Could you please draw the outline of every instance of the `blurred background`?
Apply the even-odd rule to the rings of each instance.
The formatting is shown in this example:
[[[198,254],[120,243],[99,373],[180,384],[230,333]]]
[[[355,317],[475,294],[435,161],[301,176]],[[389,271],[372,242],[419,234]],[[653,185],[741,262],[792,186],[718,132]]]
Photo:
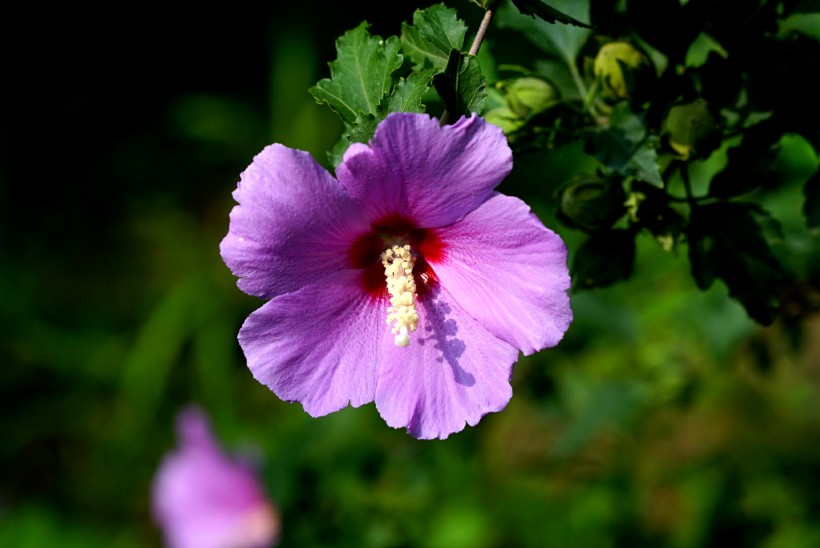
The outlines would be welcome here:
[[[239,174],[265,145],[274,141],[309,151],[321,162],[342,131],[336,116],[306,93],[335,57],[334,39],[366,18],[374,35],[397,34],[416,8],[434,3],[395,1],[368,13],[360,3],[325,2],[248,7],[243,2],[186,12],[141,5],[126,16],[66,6],[9,21],[26,40],[11,43],[6,55],[0,176],[0,546],[156,546],[162,538],[150,515],[150,484],[161,457],[174,446],[173,418],[182,406],[193,401],[208,412],[225,447],[254,457],[282,516],[282,546],[463,547],[528,546],[820,546],[820,315],[801,314],[763,329],[752,322],[720,283],[703,293],[693,283],[685,257],[663,251],[651,238],[640,238],[635,274],[627,283],[571,295],[576,319],[559,347],[519,360],[512,380],[514,396],[508,407],[445,441],[418,441],[385,425],[372,404],[312,420],[298,404],[283,403],[250,376],[235,338],[241,322],[262,302],[241,293],[218,253]],[[553,192],[584,162],[596,165],[579,147],[519,159],[500,191],[525,198],[545,223],[564,237],[571,254],[584,237],[555,220]],[[764,205],[783,221],[786,234],[804,232],[801,188],[806,175],[798,169],[792,181],[764,198]],[[465,1],[450,3],[474,31],[481,10]],[[517,64],[536,53],[511,39],[503,51]],[[489,40],[504,41],[504,32],[493,28]]]

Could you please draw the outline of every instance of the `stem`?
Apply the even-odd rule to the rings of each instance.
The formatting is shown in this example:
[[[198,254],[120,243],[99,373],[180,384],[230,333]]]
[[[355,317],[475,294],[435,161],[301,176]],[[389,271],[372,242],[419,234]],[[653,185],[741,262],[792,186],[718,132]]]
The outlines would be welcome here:
[[[567,65],[576,87],[578,90],[581,97],[585,102],[585,107],[587,107],[586,102],[590,96],[590,90],[587,89],[579,72],[574,61],[575,60],[567,60]],[[598,114],[593,103],[590,101],[588,108],[589,113],[594,116]]]
[[[692,209],[696,206],[696,200],[693,195],[691,185],[690,179],[688,171],[688,164],[684,162],[680,168],[680,174],[683,182],[686,195],[686,200]]]
[[[588,92],[584,101],[583,106],[584,110],[592,112],[592,108],[593,102],[598,90],[599,82],[597,78],[593,83]]]
[[[468,53],[471,55],[477,55],[493,16],[495,5],[499,2],[496,0],[488,5],[487,9],[481,22],[479,28]]]
[[[498,4],[499,0],[494,0],[488,4],[486,11],[470,48],[467,54],[475,56],[478,52],[483,41],[492,19],[495,12],[495,5]],[[449,118],[449,114],[445,107],[440,117],[439,125],[442,126],[446,124]]]

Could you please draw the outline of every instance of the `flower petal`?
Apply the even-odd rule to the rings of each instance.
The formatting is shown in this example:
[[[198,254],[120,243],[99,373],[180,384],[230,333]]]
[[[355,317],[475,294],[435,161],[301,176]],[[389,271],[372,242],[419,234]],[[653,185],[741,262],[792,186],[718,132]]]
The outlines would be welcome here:
[[[380,368],[376,390],[376,407],[387,424],[395,428],[405,427],[412,436],[420,439],[447,438],[449,434],[462,430],[466,424],[475,425],[485,413],[501,411],[511,399],[512,391],[509,381],[513,364],[519,353],[514,347],[491,334],[459,307],[442,286],[434,286],[427,295],[416,301],[420,320],[418,328],[411,337],[410,346],[396,347],[391,338],[382,349],[384,357]]]
[[[390,335],[386,321],[388,304],[386,299],[372,296],[361,290],[359,278],[363,271],[345,270],[291,293],[277,296],[249,316],[240,330],[239,339],[253,376],[284,400],[301,402],[306,412],[315,418],[336,411],[350,404],[355,407],[373,401],[381,341]]]
[[[426,115],[403,113],[393,113],[380,123],[369,146],[355,145],[346,153],[344,161],[337,169],[337,176],[342,185],[361,202],[372,221],[398,214],[411,218],[419,227],[430,228],[448,225],[459,220],[486,200],[498,184],[511,170],[512,154],[502,131],[475,115],[461,119],[454,125],[439,127],[438,121]]]
[[[458,304],[490,332],[515,346],[527,354],[556,345],[562,338],[573,317],[567,292],[570,285],[566,256],[566,248],[560,237],[545,227],[522,201],[516,198],[497,194],[453,226],[435,230],[446,252],[439,261],[430,263],[442,286],[446,287]]]
[[[348,267],[347,251],[356,237],[370,229],[356,203],[338,182],[307,153],[276,144],[266,147],[242,174],[240,182],[233,196],[239,204],[231,211],[229,232],[222,242],[220,248],[223,259],[235,275],[241,278],[237,283],[245,293],[267,298],[295,290],[323,276]]]
[[[155,519],[165,533],[167,545],[174,548],[215,548],[227,546],[258,546],[269,545],[278,537],[279,522],[276,510],[268,499],[256,472],[243,462],[229,457],[214,438],[208,421],[203,412],[195,407],[188,407],[178,418],[179,447],[162,460],[152,487],[152,509]]]

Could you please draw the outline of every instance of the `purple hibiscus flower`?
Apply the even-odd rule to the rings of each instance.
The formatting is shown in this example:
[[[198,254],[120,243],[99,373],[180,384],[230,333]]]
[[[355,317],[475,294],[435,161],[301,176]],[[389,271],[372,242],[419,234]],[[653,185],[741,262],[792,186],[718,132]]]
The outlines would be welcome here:
[[[260,482],[254,471],[247,463],[227,457],[213,437],[207,418],[198,408],[188,407],[177,418],[179,445],[177,450],[165,456],[154,479],[152,498],[152,508],[155,520],[164,531],[167,546],[174,548],[261,548],[271,546],[278,541],[279,521],[277,510],[268,499]]]
[[[543,226],[523,201],[493,191],[512,168],[512,153],[501,130],[474,115],[444,127],[425,114],[394,113],[380,123],[370,144],[351,144],[334,178],[306,153],[275,144],[264,149],[244,172],[233,196],[239,204],[231,211],[229,232],[221,244],[221,254],[244,292],[269,301],[247,318],[238,335],[253,376],[286,401],[298,401],[314,417],[373,401],[389,426],[406,429],[414,438],[443,438],[479,421],[484,414],[502,410],[511,398],[510,373],[520,350],[527,355],[558,343],[571,322],[565,245],[557,235]]]

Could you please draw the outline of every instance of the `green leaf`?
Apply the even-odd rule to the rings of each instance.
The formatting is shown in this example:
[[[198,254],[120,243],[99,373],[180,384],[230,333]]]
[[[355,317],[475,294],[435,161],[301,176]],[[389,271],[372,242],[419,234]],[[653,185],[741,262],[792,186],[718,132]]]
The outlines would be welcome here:
[[[763,233],[764,228],[768,230],[777,221],[755,204],[719,202],[695,207],[691,213],[688,233],[690,262],[694,279],[701,289],[707,289],[718,278],[724,281],[729,290],[730,295],[742,304],[751,318],[764,325],[771,323],[776,317],[779,306],[779,296],[783,278],[782,268],[772,252]]]
[[[566,100],[583,100],[570,72],[566,64],[556,59],[542,59],[535,62],[535,66],[536,74],[549,80],[558,90],[561,97]]]
[[[785,34],[792,32],[798,32],[820,41],[820,13],[795,13],[784,20],[780,22],[780,33]]]
[[[779,136],[769,123],[764,122],[747,130],[744,135],[740,146],[730,149],[727,155],[728,160],[727,166],[712,179],[709,188],[709,196],[724,198],[738,196],[747,193],[764,184],[769,185],[774,177],[774,170],[772,166],[777,155],[777,142]]]
[[[627,230],[618,229],[614,230],[596,233],[586,240],[578,249],[572,262],[571,275],[573,287],[579,289],[586,289],[596,287],[603,287],[628,278],[632,272],[635,256],[635,232]]]
[[[421,101],[429,88],[435,69],[429,69],[419,72],[413,72],[405,79],[401,77],[389,97],[385,98],[377,108],[375,113],[367,113],[359,112],[352,124],[345,124],[345,129],[342,136],[328,153],[328,159],[334,168],[341,163],[345,152],[352,143],[366,143],[373,137],[379,124],[383,120],[392,112],[424,112],[425,108]]]
[[[330,150],[327,153],[327,158],[330,165],[334,170],[342,162],[344,154],[351,143],[349,136],[351,129],[350,125],[346,125],[343,134]]]
[[[541,0],[512,0],[513,4],[518,8],[522,14],[536,16],[548,22],[553,24],[557,22],[587,28],[592,28],[591,26],[576,19],[550,6]]]
[[[805,183],[804,190],[805,200],[803,210],[806,217],[807,227],[814,228],[820,227],[820,171],[818,171]]]
[[[341,117],[344,122],[354,125],[359,115],[376,114],[380,104],[393,86],[393,73],[401,66],[403,57],[399,52],[400,44],[398,37],[390,37],[386,40],[370,35],[367,30],[368,24],[364,22],[356,28],[346,33],[336,41],[337,59],[329,64],[331,75],[330,79],[325,78],[309,90],[319,104],[325,103]]]
[[[633,176],[639,180],[662,188],[663,182],[658,165],[654,139],[649,136],[642,118],[631,112],[628,103],[620,102],[613,110],[610,120],[610,127],[595,132],[587,143],[587,152],[595,157],[608,169],[625,176]]]
[[[432,79],[437,70],[433,69],[428,69],[418,72],[413,72],[405,79],[400,79],[389,99],[387,107],[387,112],[424,112],[425,108],[422,102],[424,96],[431,84]]]
[[[520,31],[533,43],[544,51],[558,57],[569,64],[574,64],[577,56],[591,34],[589,29],[561,24],[552,24],[542,19],[535,19],[521,13],[509,4],[505,4],[498,12],[498,22],[500,26]],[[551,5],[564,14],[582,23],[589,21],[589,0],[552,0]]]
[[[424,112],[425,108],[421,101],[429,88],[435,69],[430,69],[416,73],[411,73],[407,79],[400,79],[387,100],[382,102],[374,114],[360,114],[356,119],[348,135],[350,142],[366,142],[373,137],[377,125],[389,114],[393,112]]]
[[[360,114],[356,119],[354,124],[347,135],[349,142],[352,143],[358,142],[365,143],[371,139],[375,133],[376,128],[384,116],[377,116],[373,114]]]
[[[433,85],[441,98],[452,120],[472,112],[481,112],[485,105],[487,100],[486,82],[481,72],[478,60],[475,56],[464,54],[456,50],[451,50],[445,71],[434,76]]]
[[[669,195],[665,191],[650,184],[633,181],[631,185],[631,191],[626,204],[630,218],[633,226],[647,229],[654,237],[657,243],[666,251],[673,251],[682,239],[685,223],[683,216],[670,205]]]
[[[674,105],[669,110],[663,124],[665,133],[668,138],[668,144],[684,160],[706,157],[720,145],[720,135],[718,125],[705,99],[699,98],[692,102]]]
[[[388,98],[382,101],[375,113],[364,114],[360,112],[352,124],[345,124],[345,129],[341,137],[328,154],[329,163],[335,168],[341,163],[344,153],[351,143],[358,142],[366,143],[372,138],[379,123],[391,112],[424,112],[425,108],[421,101],[429,88],[435,69],[430,69],[419,72],[413,72],[405,79],[401,77]]]
[[[451,49],[461,50],[467,29],[466,25],[458,18],[455,10],[442,4],[438,4],[422,10],[416,10],[413,16],[413,26],[402,22],[401,43],[403,52],[413,61],[415,69],[434,68],[443,69],[447,64]]]

